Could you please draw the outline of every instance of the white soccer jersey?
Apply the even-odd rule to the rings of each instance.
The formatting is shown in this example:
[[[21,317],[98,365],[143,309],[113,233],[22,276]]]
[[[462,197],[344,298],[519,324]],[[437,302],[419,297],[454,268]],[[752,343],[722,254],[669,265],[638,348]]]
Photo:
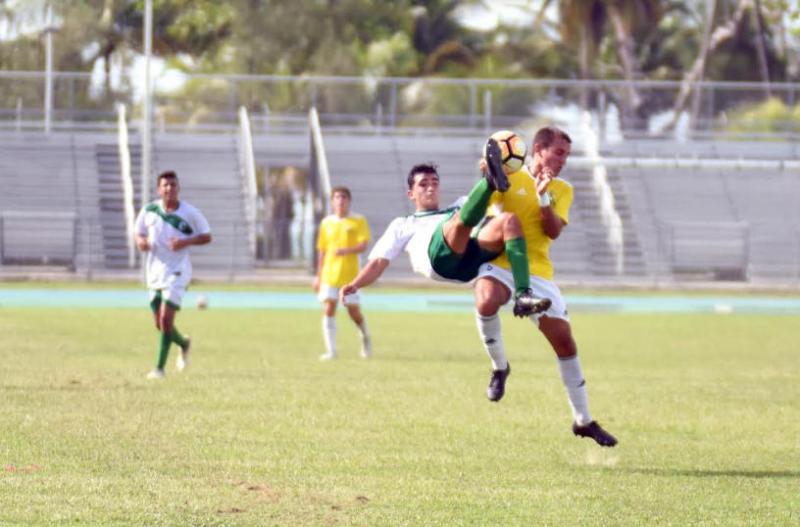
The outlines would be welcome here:
[[[463,196],[447,208],[434,211],[419,212],[403,217],[395,218],[374,245],[367,259],[383,258],[391,261],[395,258],[404,250],[408,253],[412,269],[417,273],[428,278],[443,281],[450,281],[438,275],[432,268],[428,252],[431,239],[438,225],[448,217],[454,210],[458,210],[467,199]]]
[[[150,248],[147,254],[147,262],[146,266],[147,284],[150,289],[161,289],[175,283],[185,286],[189,284],[192,271],[189,246],[173,252],[167,243],[173,238],[183,239],[210,233],[210,227],[206,219],[198,209],[184,201],[180,201],[177,210],[168,213],[164,211],[161,200],[156,200],[142,208],[136,220],[135,227],[136,233],[147,237]]]

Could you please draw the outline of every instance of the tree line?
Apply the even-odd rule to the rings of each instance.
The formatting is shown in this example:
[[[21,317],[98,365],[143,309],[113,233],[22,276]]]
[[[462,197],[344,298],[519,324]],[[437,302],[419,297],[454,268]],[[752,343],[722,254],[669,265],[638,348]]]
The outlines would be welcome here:
[[[173,68],[189,73],[368,76],[525,79],[668,80],[684,82],[680,91],[667,99],[655,92],[641,92],[633,83],[613,94],[624,118],[635,124],[654,112],[671,106],[677,113],[691,107],[693,80],[753,81],[763,83],[768,96],[771,84],[800,80],[799,49],[800,6],[792,0],[526,0],[502,2],[487,0],[226,0],[154,0],[154,52]],[[54,68],[61,71],[94,71],[101,67],[106,84],[99,94],[86,95],[84,103],[100,105],[130,96],[130,82],[112,88],[112,69],[127,70],[142,51],[143,0],[52,0],[56,23]],[[41,31],[26,30],[42,20],[47,0],[0,0],[0,27],[6,27],[6,38],[0,41],[0,70],[41,70],[45,60]],[[501,16],[489,30],[470,26],[469,19],[493,17],[499,9]],[[191,82],[182,88],[187,97],[210,88]],[[595,93],[582,94],[586,105],[597,104]]]

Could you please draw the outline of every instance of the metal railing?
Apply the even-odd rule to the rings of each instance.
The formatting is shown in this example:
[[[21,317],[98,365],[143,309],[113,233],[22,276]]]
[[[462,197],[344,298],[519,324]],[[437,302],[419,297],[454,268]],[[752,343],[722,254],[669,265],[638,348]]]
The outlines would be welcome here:
[[[255,257],[257,250],[257,242],[256,229],[258,205],[258,194],[252,132],[248,113],[246,107],[239,107],[239,131],[237,144],[239,160],[239,167],[242,179],[245,215],[249,232],[248,246]]]
[[[195,74],[184,77],[193,87],[184,93],[159,90],[156,79],[154,118],[162,132],[232,132],[238,127],[238,109],[244,105],[248,109],[255,133],[266,130],[306,130],[308,109],[315,106],[328,134],[343,130],[378,134],[389,130],[413,133],[422,129],[436,133],[482,133],[495,128],[514,128],[532,120],[560,120],[587,109],[601,118],[600,142],[622,133],[625,137],[661,137],[684,133],[688,137],[772,137],[795,138],[800,136],[800,124],[787,112],[785,119],[761,123],[746,131],[732,125],[737,111],[767,100],[761,82],[697,82],[692,85],[700,100],[700,114],[694,117],[691,131],[677,115],[673,128],[663,127],[663,116],[671,110],[684,83],[677,81],[648,81],[541,79],[460,79],[385,77],[381,78],[357,77]],[[141,119],[142,105],[134,103],[130,88],[123,90],[93,83],[91,74],[80,72],[53,72],[51,124],[54,130],[105,129],[113,127],[115,102],[123,101],[132,109],[133,119]],[[0,70],[0,128],[26,130],[45,129],[45,72]],[[771,97],[791,108],[798,103],[799,83],[771,83]],[[640,94],[649,115],[636,117],[625,111],[627,92],[632,87]]]
[[[126,107],[120,103],[117,107],[118,111],[118,148],[120,163],[121,185],[123,197],[123,202],[124,218],[127,236],[128,262],[129,267],[133,268],[136,264],[136,249],[134,241],[134,226],[136,215],[134,203],[134,188],[131,169],[131,159],[126,112]]]

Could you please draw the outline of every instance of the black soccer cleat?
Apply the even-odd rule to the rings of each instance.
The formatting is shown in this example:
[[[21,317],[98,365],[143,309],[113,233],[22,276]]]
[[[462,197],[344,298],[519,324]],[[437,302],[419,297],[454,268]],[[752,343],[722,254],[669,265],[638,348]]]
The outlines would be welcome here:
[[[487,169],[483,176],[488,182],[491,189],[496,191],[503,192],[507,191],[509,187],[509,182],[505,172],[503,169],[501,148],[495,139],[490,138],[487,143],[485,151],[486,155]]]
[[[543,312],[550,308],[551,304],[551,300],[547,298],[541,298],[535,297],[530,289],[527,289],[515,295],[514,300],[513,314],[517,317],[525,317]]]
[[[595,421],[591,421],[588,425],[580,426],[577,423],[573,423],[572,430],[575,436],[588,437],[594,440],[598,445],[608,447],[614,447],[618,442],[616,438],[606,431]]]
[[[492,373],[489,385],[487,389],[487,396],[490,401],[494,402],[498,402],[504,395],[506,379],[510,374],[510,364],[507,364],[506,370],[494,370]]]

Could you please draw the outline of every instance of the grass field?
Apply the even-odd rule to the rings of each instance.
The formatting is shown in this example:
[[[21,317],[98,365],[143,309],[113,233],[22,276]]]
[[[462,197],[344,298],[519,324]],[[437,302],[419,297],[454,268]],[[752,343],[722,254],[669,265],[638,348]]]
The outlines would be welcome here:
[[[157,338],[146,309],[0,309],[0,386],[2,406],[0,445],[0,525],[659,525],[800,525],[800,322],[790,316],[574,314],[573,321],[587,379],[592,414],[621,440],[614,450],[571,436],[569,410],[551,350],[529,323],[504,317],[508,354],[514,368],[503,402],[491,405],[484,396],[491,366],[480,345],[470,315],[368,313],[377,355],[370,361],[359,360],[354,330],[339,314],[340,360],[324,364],[317,311],[215,310],[182,312],[177,323],[195,342],[192,370],[175,375],[172,355],[165,382],[145,381],[156,354]]]

